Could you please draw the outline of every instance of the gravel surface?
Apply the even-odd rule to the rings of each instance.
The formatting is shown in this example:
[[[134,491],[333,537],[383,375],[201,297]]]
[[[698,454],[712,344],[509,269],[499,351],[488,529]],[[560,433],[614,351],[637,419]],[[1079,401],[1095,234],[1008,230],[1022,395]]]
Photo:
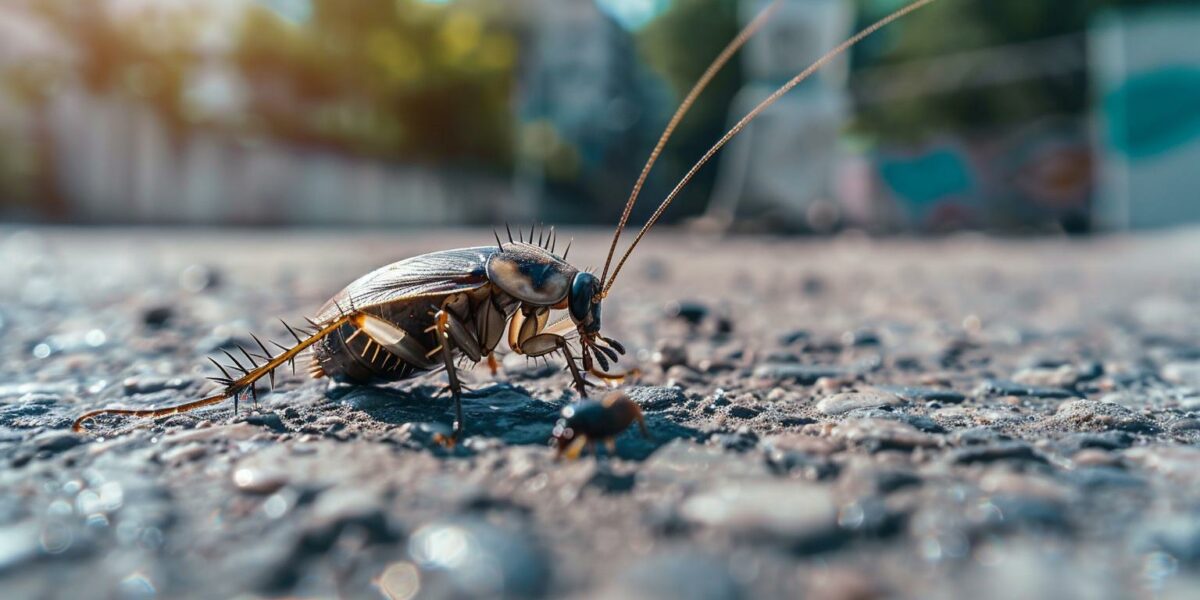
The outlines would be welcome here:
[[[876,241],[849,235],[826,241],[736,239],[716,242],[665,232],[650,237],[605,305],[605,332],[623,341],[643,375],[627,389],[646,411],[653,439],[625,433],[615,455],[556,462],[546,443],[559,410],[576,399],[560,363],[534,364],[510,355],[497,379],[481,367],[465,376],[475,391],[465,402],[470,439],[450,452],[429,441],[453,416],[438,374],[384,387],[334,387],[287,373],[257,407],[222,405],[155,421],[100,418],[91,436],[70,433],[70,421],[84,410],[107,405],[145,407],[193,399],[208,391],[206,357],[258,333],[282,339],[277,317],[300,318],[367,269],[423,251],[488,243],[492,232],[301,233],[23,230],[0,230],[0,598],[461,597],[715,598],[1048,598],[1195,597],[1200,570],[1200,230],[1140,238],[999,241],[967,236],[928,241]],[[585,231],[574,241],[576,265],[601,264],[607,234]]]

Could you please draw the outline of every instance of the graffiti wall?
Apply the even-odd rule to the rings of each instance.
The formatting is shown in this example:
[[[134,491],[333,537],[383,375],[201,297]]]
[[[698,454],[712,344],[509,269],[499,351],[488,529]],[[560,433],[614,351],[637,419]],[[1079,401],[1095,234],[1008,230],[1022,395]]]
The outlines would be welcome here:
[[[1093,187],[1092,151],[1085,120],[1076,118],[1048,117],[1015,130],[946,135],[916,146],[887,145],[869,155],[879,206],[875,207],[875,227],[938,231],[966,228],[1000,229],[1009,231],[1062,229],[1073,232],[1086,228]]]
[[[1099,186],[1095,215],[1098,226],[1113,229],[1148,228],[1200,222],[1200,76],[1200,8],[1179,6],[1171,9],[1112,13],[1098,20],[1092,29],[1091,60],[1095,93],[1093,117],[1097,134],[1099,162],[1098,176]]]

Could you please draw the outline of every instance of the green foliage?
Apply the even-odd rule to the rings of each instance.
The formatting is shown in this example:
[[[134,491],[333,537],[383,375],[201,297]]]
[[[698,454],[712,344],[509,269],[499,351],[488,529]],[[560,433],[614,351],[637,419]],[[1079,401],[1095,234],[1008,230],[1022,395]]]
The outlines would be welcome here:
[[[65,80],[77,80],[95,93],[124,95],[152,106],[175,129],[210,127],[387,158],[469,162],[504,166],[509,162],[512,143],[510,99],[518,50],[516,37],[496,4],[466,1],[436,6],[414,0],[314,0],[312,20],[297,25],[256,4],[247,3],[238,16],[220,15],[202,3],[146,8],[132,15],[116,12],[107,0],[30,0],[28,7],[75,50],[75,58],[33,69],[10,69],[0,75],[7,89],[35,106]],[[187,90],[213,61],[234,74],[247,105],[240,110],[206,111]],[[206,36],[233,25],[231,49],[212,51]]]
[[[42,102],[66,81],[77,81],[93,92],[123,94],[150,104],[175,124],[181,121],[183,90],[186,75],[196,64],[195,42],[198,31],[198,18],[204,11],[199,8],[179,8],[159,14],[154,18],[123,19],[105,0],[31,0],[23,3],[25,8],[41,19],[50,33],[56,34],[70,51],[60,56],[48,57],[35,64],[17,64],[0,74],[0,80],[32,106]]]
[[[737,2],[733,0],[676,0],[668,10],[637,33],[638,49],[649,67],[667,81],[680,100],[701,76],[712,60],[739,31]],[[730,62],[723,71],[714,78],[707,91],[699,99],[680,128],[681,139],[713,122],[724,123],[726,108],[740,86],[741,76],[740,62],[735,59]]]
[[[251,9],[239,33],[235,60],[249,83],[255,125],[277,137],[335,146],[349,151],[412,159],[478,161],[491,164],[508,164],[512,145],[510,99],[518,49],[514,34],[498,16],[499,6],[463,2],[436,6],[410,0],[315,0],[311,22],[294,25],[263,9]]]
[[[1092,17],[1100,10],[1120,6],[1140,6],[1167,2],[1139,0],[1056,0],[1052,2],[1031,2],[999,0],[938,1],[881,31],[854,50],[855,68],[904,64],[942,58],[976,50],[1002,47],[1056,37],[1083,56],[1084,52],[1084,33]],[[873,139],[912,139],[940,131],[980,131],[1025,122],[1048,115],[1081,114],[1088,104],[1085,64],[1076,69],[1007,83],[928,94],[885,103],[868,103],[858,107],[855,129]],[[863,26],[906,4],[909,0],[858,0],[858,26]],[[979,68],[1001,68],[1005,65],[985,64]],[[1045,56],[1045,62],[1053,62],[1057,57]],[[909,85],[921,86],[919,80]]]

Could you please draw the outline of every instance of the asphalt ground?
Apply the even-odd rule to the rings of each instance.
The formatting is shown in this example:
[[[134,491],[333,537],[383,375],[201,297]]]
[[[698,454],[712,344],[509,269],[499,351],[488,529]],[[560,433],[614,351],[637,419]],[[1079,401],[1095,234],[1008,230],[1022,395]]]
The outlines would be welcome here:
[[[561,409],[577,399],[560,359],[537,364],[509,354],[495,378],[484,367],[466,373],[468,439],[450,451],[431,441],[454,418],[441,373],[383,386],[334,386],[288,373],[253,406],[224,404],[157,420],[101,418],[84,434],[70,433],[73,418],[101,406],[151,407],[199,398],[211,389],[208,357],[258,334],[284,340],[277,318],[299,321],[355,277],[387,262],[434,250],[490,243],[492,231],[376,232],[8,229],[0,230],[0,588],[3,598],[457,597],[768,598],[1059,598],[1194,597],[1200,577],[1200,230],[1127,237],[999,239],[970,235],[924,240],[868,238],[850,233],[832,239],[702,238],[665,230],[649,236],[604,304],[605,331],[631,350],[621,365],[641,372],[622,389],[642,405],[652,437],[623,433],[615,452],[558,461],[546,444]],[[601,265],[607,232],[577,231],[571,257],[580,267]]]

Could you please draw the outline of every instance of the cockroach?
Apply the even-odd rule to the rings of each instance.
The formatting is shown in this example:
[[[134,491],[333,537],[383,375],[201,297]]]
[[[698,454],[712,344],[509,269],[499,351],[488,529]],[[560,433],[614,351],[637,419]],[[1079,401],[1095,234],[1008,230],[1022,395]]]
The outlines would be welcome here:
[[[213,363],[222,375],[211,378],[222,386],[218,394],[158,410],[109,408],[86,412],[74,422],[73,429],[80,432],[86,422],[100,415],[124,415],[151,418],[177,414],[229,400],[257,396],[257,383],[265,377],[274,385],[274,372],[308,350],[311,354],[310,376],[357,384],[405,380],[423,373],[445,369],[456,415],[449,444],[460,438],[464,431],[457,361],[464,359],[476,364],[484,360],[496,371],[495,350],[504,337],[512,351],[532,358],[561,353],[579,396],[586,397],[590,383],[587,373],[612,384],[623,380],[625,375],[609,371],[626,349],[617,340],[601,335],[601,305],[634,249],[686,185],[715,154],[769,106],[825,64],[878,29],[935,0],[918,0],[883,18],[835,47],[763,100],[721,137],[687,172],[648,219],[608,276],[620,237],[646,179],[671,134],[705,86],[739,48],[759,29],[779,3],[774,1],[749,23],[715,58],[678,107],[652,151],[632,189],[617,226],[600,277],[568,264],[569,243],[561,256],[557,254],[557,236],[552,229],[520,231],[515,240],[507,226],[507,243],[494,231],[495,245],[440,251],[401,260],[364,275],[327,301],[302,331],[283,323],[295,341],[290,346],[271,342],[273,349],[253,335],[257,348],[224,353],[230,364]],[[567,428],[579,433],[570,439],[557,434],[564,453],[584,439],[609,439],[641,417],[635,403],[622,393],[594,405],[585,403],[566,418]],[[552,310],[566,310],[567,316],[548,325]],[[574,350],[568,336],[574,335],[579,348]]]
[[[557,451],[558,456],[574,459],[586,448],[594,447],[596,443],[604,442],[610,454],[615,452],[614,438],[628,428],[632,423],[637,422],[643,437],[649,437],[643,414],[639,405],[621,390],[612,390],[600,400],[585,400],[565,407],[553,430],[551,442]]]

